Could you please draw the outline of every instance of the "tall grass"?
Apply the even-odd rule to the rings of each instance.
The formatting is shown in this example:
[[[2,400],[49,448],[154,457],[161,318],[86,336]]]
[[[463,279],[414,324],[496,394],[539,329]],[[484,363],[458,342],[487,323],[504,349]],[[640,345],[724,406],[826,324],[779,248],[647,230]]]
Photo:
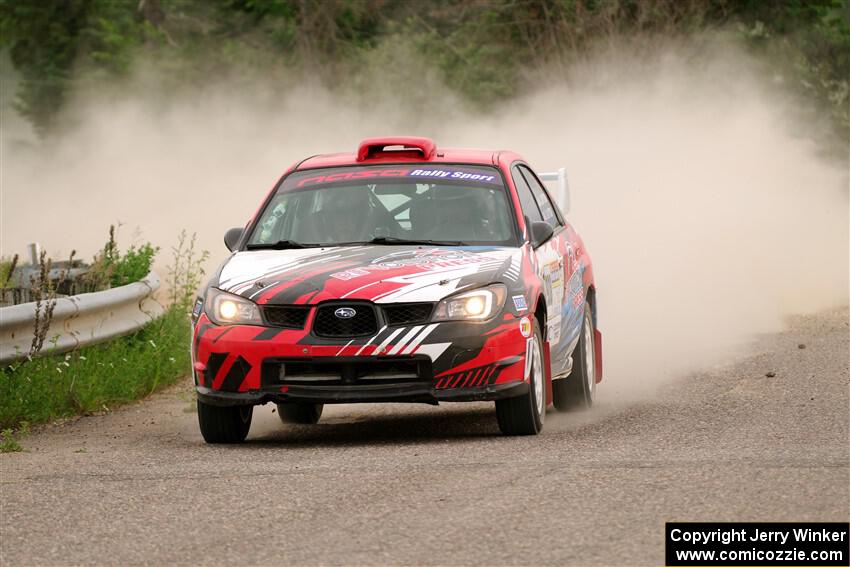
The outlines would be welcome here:
[[[169,271],[173,283],[184,283],[179,292],[171,297],[172,302],[163,316],[134,333],[103,344],[90,346],[64,355],[37,357],[12,364],[0,371],[0,430],[17,427],[21,424],[45,422],[52,419],[103,410],[147,396],[158,388],[173,383],[189,370],[189,348],[191,331],[188,309],[196,289],[187,283],[200,282],[202,272],[198,258],[206,254],[186,245],[187,238],[184,231],[175,250],[175,264]]]
[[[63,355],[41,357],[7,367],[0,375],[0,429],[14,427],[21,422],[37,423],[56,418],[108,409],[117,404],[130,402],[150,394],[161,386],[170,384],[186,373],[189,366],[189,343],[190,329],[187,314],[178,308],[169,308],[164,315],[135,333],[106,343],[85,348]]]

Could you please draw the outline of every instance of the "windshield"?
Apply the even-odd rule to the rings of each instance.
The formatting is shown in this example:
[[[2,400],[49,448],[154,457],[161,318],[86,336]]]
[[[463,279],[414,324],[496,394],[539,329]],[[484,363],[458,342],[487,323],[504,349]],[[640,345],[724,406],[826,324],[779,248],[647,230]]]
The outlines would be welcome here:
[[[503,181],[497,169],[489,167],[460,165],[396,165],[389,166],[347,167],[309,170],[288,175],[264,210],[248,242],[248,247],[353,244],[373,241],[390,244],[403,243],[408,240],[453,245],[492,245],[515,246],[516,241],[512,218]]]

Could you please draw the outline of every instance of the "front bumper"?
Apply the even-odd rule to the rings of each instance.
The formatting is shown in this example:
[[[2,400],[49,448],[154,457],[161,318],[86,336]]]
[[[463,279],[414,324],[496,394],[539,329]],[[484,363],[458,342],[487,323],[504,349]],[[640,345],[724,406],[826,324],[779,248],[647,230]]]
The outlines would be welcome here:
[[[437,389],[418,384],[400,385],[302,386],[291,386],[282,391],[223,392],[197,385],[197,395],[200,400],[211,405],[229,406],[236,405],[256,405],[271,402],[277,403],[294,402],[331,404],[336,403],[359,403],[404,402],[436,404],[440,402],[457,402],[490,401],[522,395],[528,391],[529,385],[523,381],[512,382],[481,387],[458,389]]]
[[[217,405],[231,405],[294,401],[319,403],[479,401],[515,396],[527,391],[525,362],[528,338],[522,336],[518,317],[508,316],[485,324],[445,323],[403,328],[384,328],[375,336],[334,342],[317,338],[306,331],[242,325],[217,326],[201,314],[195,326],[192,351],[195,382],[200,400]]]

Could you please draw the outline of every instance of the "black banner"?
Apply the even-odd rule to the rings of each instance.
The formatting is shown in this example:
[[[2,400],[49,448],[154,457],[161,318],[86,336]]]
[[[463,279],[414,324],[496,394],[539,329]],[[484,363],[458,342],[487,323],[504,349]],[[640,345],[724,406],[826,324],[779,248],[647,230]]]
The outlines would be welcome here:
[[[683,522],[666,524],[665,535],[665,564],[669,567],[734,566],[744,567],[753,566],[850,566],[850,523],[705,523]]]

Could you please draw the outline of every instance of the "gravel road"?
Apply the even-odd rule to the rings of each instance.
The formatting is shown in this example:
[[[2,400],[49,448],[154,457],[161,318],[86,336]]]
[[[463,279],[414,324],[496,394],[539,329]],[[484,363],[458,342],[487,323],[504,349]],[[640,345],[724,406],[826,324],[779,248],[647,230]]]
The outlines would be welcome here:
[[[796,318],[787,332],[759,340],[749,357],[726,367],[681,378],[640,403],[620,404],[602,399],[593,413],[549,414],[542,436],[508,439],[498,434],[491,405],[402,405],[329,407],[319,426],[282,426],[269,406],[258,410],[248,443],[242,446],[206,446],[198,433],[188,383],[116,411],[44,427],[23,440],[27,452],[1,455],[0,561],[1,565],[132,564],[312,564],[663,565],[664,521],[846,521],[850,515],[848,309],[841,309],[813,317]]]

